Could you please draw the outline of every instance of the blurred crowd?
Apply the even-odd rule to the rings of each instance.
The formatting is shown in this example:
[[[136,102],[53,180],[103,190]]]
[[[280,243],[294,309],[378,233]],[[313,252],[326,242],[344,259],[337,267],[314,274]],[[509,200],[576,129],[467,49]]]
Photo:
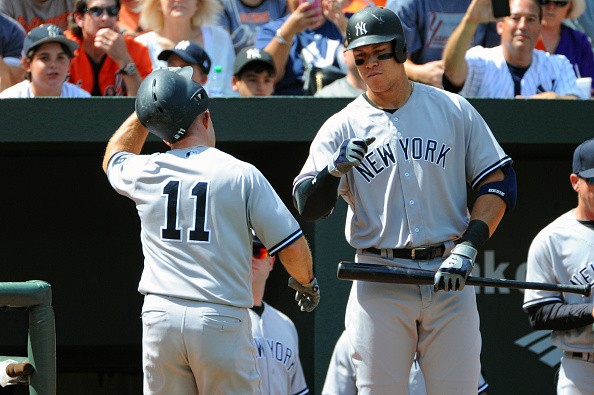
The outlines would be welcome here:
[[[474,97],[590,98],[594,72],[594,54],[592,48],[594,33],[594,10],[588,8],[584,0],[533,0],[539,6],[539,15],[533,23],[512,23],[517,17],[494,18],[492,13],[478,20],[478,11],[492,8],[491,0],[376,0],[197,0],[0,0],[0,98],[49,96],[70,97],[108,96],[135,96],[141,80],[157,67],[194,65],[196,81],[203,85],[211,97],[282,95],[286,96],[355,97],[366,90],[350,53],[343,51],[346,25],[349,17],[366,6],[386,6],[400,17],[405,32],[408,56],[405,65],[409,79]],[[540,69],[541,57],[566,73],[571,68],[569,85],[535,81],[539,89],[536,94],[512,88],[511,79],[516,84],[533,71],[558,81]],[[482,60],[491,60],[502,51],[507,67],[494,66],[494,78],[499,78],[497,72],[511,74],[509,86],[493,86],[489,81],[485,82],[486,89],[464,82],[475,73],[484,73]],[[524,55],[507,51],[509,31],[525,31],[530,40]],[[459,50],[447,52],[448,45]]]

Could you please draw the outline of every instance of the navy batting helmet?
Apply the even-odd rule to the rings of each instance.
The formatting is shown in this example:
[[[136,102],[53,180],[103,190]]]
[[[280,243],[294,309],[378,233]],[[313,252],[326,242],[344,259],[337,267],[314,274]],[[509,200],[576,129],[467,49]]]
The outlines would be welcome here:
[[[406,42],[401,22],[397,15],[391,10],[381,7],[367,7],[358,12],[351,17],[348,22],[346,32],[346,51],[351,50],[360,46],[394,41],[394,55],[397,62],[404,63],[406,59]]]
[[[140,122],[152,133],[167,142],[174,143],[184,137],[188,129],[198,116],[208,109],[208,95],[201,85],[192,80],[193,69],[189,66],[181,68],[177,67],[155,69],[145,78],[138,89],[135,105],[135,109]]]

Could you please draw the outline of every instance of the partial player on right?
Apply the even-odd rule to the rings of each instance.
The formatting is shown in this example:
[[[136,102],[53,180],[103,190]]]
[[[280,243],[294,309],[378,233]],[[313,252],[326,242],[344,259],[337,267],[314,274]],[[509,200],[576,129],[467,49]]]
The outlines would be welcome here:
[[[577,206],[559,217],[540,231],[531,244],[528,254],[526,280],[536,282],[583,284],[594,284],[594,138],[579,144],[573,155],[573,168],[569,178],[572,187],[577,194]],[[535,329],[548,329],[553,331],[551,335],[553,344],[563,351],[557,386],[557,395],[571,395],[594,394],[594,340],[592,328],[594,321],[594,294],[587,297],[570,293],[561,293],[527,289],[524,295],[523,309],[529,316],[531,326]]]
[[[368,7],[349,18],[346,36],[346,51],[352,51],[360,75],[366,85],[366,91],[324,123],[312,142],[309,155],[300,173],[294,180],[293,196],[296,207],[305,221],[327,217],[333,210],[339,194],[348,204],[345,231],[346,240],[356,250],[355,261],[361,264],[393,266],[435,271],[434,285],[398,284],[354,281],[346,310],[345,325],[356,374],[359,395],[405,394],[408,389],[410,367],[416,354],[424,375],[427,393],[431,395],[455,395],[476,393],[480,369],[481,335],[474,287],[464,287],[479,250],[495,231],[505,212],[514,208],[516,197],[516,181],[511,158],[505,154],[478,111],[463,97],[431,86],[410,81],[405,70],[406,44],[400,20],[392,11],[379,7]],[[467,184],[477,193],[471,212],[468,207]]]

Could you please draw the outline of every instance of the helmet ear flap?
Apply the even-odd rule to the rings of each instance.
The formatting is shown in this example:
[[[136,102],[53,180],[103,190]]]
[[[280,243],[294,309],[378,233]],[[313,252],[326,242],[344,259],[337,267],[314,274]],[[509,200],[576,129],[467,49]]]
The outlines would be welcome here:
[[[406,61],[407,57],[407,49],[406,42],[403,40],[394,39],[396,40],[393,40],[394,56],[395,60],[399,63],[403,63]]]

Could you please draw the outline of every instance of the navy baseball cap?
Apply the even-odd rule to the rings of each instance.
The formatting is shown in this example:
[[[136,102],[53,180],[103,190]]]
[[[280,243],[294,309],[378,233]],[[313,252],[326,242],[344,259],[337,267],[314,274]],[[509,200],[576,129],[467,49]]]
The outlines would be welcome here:
[[[189,64],[194,65],[198,65],[205,74],[209,73],[211,66],[211,59],[203,48],[197,44],[194,43],[187,40],[182,40],[172,49],[163,50],[158,56],[159,60],[167,61],[172,54],[175,54]]]
[[[70,52],[70,56],[74,56],[74,52],[78,47],[77,43],[67,38],[62,30],[58,27],[52,24],[43,24],[31,30],[25,38],[23,45],[22,56],[25,57],[29,51],[45,43],[51,42],[55,42],[63,44],[67,47]]]
[[[233,69],[233,75],[236,76],[240,74],[246,66],[253,63],[258,62],[264,63],[272,68],[273,72],[276,72],[276,69],[274,61],[271,55],[267,52],[263,50],[253,47],[246,47],[241,50],[237,55],[234,62]]]
[[[582,143],[575,149],[573,157],[573,173],[578,175],[583,178],[594,178],[594,137]]]

